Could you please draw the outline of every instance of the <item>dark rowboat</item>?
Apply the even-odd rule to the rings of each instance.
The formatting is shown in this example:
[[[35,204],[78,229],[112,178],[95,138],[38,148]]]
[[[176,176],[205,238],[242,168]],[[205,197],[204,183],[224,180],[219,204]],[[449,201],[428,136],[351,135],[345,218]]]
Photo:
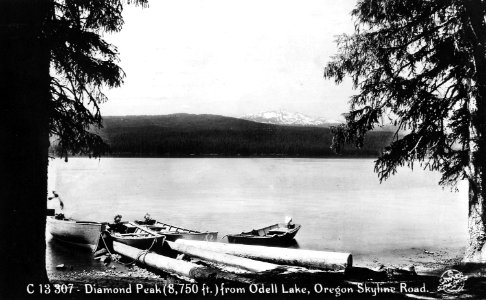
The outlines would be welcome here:
[[[137,248],[146,250],[150,249],[155,251],[156,250],[160,250],[165,240],[165,236],[148,232],[141,231],[137,225],[130,222],[117,222],[119,223],[108,224],[105,232],[111,240],[115,241]]]
[[[91,249],[93,252],[96,248],[102,231],[104,226],[102,223],[86,221],[78,221],[70,219],[57,219],[51,216],[47,216],[47,228],[49,233],[57,240],[79,246]]]
[[[194,230],[187,229],[180,227],[168,224],[153,220],[148,221],[135,221],[136,224],[146,227],[148,229],[166,236],[166,240],[170,241],[174,241],[178,239],[198,240],[203,241],[216,241],[217,239],[218,232],[202,232]],[[136,231],[140,232],[140,228]]]
[[[255,229],[248,232],[243,232],[239,234],[233,234],[227,235],[228,241],[230,243],[234,243],[254,245],[282,246],[293,244],[295,236],[301,227],[301,224],[286,225],[288,224],[275,224],[259,229]]]
[[[165,240],[165,236],[161,235],[160,236],[156,236],[146,233],[129,233],[107,232],[112,240],[137,248],[141,249],[146,250],[158,251],[162,249],[163,244]]]

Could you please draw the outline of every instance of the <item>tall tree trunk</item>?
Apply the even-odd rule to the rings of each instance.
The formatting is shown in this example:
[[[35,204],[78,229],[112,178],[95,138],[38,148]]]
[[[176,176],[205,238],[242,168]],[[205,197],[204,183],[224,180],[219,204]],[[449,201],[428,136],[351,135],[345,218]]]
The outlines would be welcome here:
[[[51,0],[0,0],[0,90],[2,101],[0,108],[0,137],[2,145],[0,152],[0,184],[1,216],[0,235],[2,240],[0,248],[2,260],[0,283],[0,299],[23,299],[27,297],[26,284],[48,282],[45,267],[45,226],[47,183],[48,135],[49,119],[48,115],[49,95],[49,48],[41,32],[51,4]]]
[[[468,222],[469,234],[469,239],[464,260],[465,262],[486,263],[486,182],[485,178],[486,156],[486,24],[485,17],[486,9],[485,4],[480,1],[474,0],[464,0],[466,19],[468,23],[467,32],[472,40],[471,44],[472,60],[474,67],[473,81],[471,82],[470,103],[470,113],[471,117],[470,136],[469,179],[469,218]]]
[[[469,195],[469,218],[468,223],[469,239],[464,260],[465,262],[484,263],[486,262],[486,233],[485,200],[484,195],[477,193],[474,188],[475,183],[470,182]]]
[[[472,115],[472,122],[470,139],[469,176],[469,206],[468,223],[469,239],[464,260],[465,262],[486,263],[486,182],[485,178],[486,156],[486,91],[485,85],[477,87],[478,93],[472,97],[475,103],[476,109]],[[483,80],[486,84],[486,75]]]

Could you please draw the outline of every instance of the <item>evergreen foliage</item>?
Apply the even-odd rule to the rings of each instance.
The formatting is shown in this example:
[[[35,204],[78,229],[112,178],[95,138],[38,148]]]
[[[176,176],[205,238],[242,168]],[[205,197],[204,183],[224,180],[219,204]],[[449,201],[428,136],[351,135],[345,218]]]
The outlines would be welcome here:
[[[484,72],[484,68],[474,57],[475,48],[478,43],[484,48],[486,27],[484,21],[486,5],[484,1],[476,1],[474,7],[468,7],[468,1],[445,0],[435,1],[414,0],[400,1],[389,1],[361,0],[352,14],[356,19],[356,33],[350,36],[344,34],[338,38],[339,52],[326,67],[325,76],[339,83],[349,74],[354,85],[361,92],[351,98],[351,110],[346,119],[348,124],[335,129],[335,141],[334,148],[338,150],[343,142],[354,141],[358,147],[362,146],[365,133],[381,122],[385,116],[391,116],[399,130],[409,130],[408,135],[394,141],[377,161],[376,169],[381,179],[385,179],[396,172],[397,167],[406,164],[412,167],[415,161],[423,162],[425,167],[443,172],[441,183],[452,183],[467,177],[471,136],[469,130],[471,122],[481,122],[476,114],[470,112],[473,96],[479,92],[478,85],[485,85],[479,79],[479,71]],[[482,20],[479,29],[471,27],[470,9],[480,10]],[[484,51],[480,60],[484,61]]]
[[[0,280],[0,299],[23,299],[37,296],[28,294],[26,288],[30,284],[39,285],[49,282],[45,267],[46,251],[46,208],[49,135],[56,135],[64,156],[68,151],[98,155],[103,147],[102,140],[89,132],[90,126],[99,126],[101,122],[98,105],[105,99],[101,89],[105,87],[115,87],[121,84],[124,72],[116,65],[116,49],[101,38],[102,33],[120,30],[123,23],[121,13],[123,5],[129,3],[119,0],[1,0],[0,6],[0,85],[2,96],[1,140],[9,146],[1,147],[0,194],[2,217],[1,235],[3,239],[0,251],[2,256],[7,258],[2,267],[3,271]],[[146,5],[146,0],[134,0],[136,5]]]
[[[486,190],[483,168],[486,161],[486,0],[360,0],[352,13],[355,20],[355,33],[351,35],[341,35],[337,41],[339,48],[338,53],[326,66],[324,75],[340,83],[348,74],[359,93],[350,99],[350,111],[346,116],[347,124],[334,128],[334,149],[338,151],[344,143],[353,142],[359,147],[363,145],[363,138],[367,131],[389,119],[407,134],[401,138],[396,137],[376,162],[375,169],[381,181],[396,173],[397,167],[405,165],[412,167],[418,162],[422,167],[440,171],[442,175],[441,184],[454,186],[458,180],[467,179],[470,186],[470,219],[474,215],[476,219],[471,220],[469,258],[482,251],[484,256],[479,260],[486,261],[485,239],[486,235],[484,194]]]
[[[69,153],[80,154],[87,154],[97,156],[106,150],[106,146],[101,138],[90,130],[93,126],[101,128],[102,122],[99,104],[107,101],[103,88],[119,87],[123,82],[124,72],[118,65],[118,53],[116,47],[108,43],[103,39],[102,34],[120,31],[123,24],[122,12],[124,4],[131,1],[116,0],[105,1],[99,0],[55,0],[53,4],[49,20],[46,21],[44,33],[50,47],[51,55],[51,81],[50,134],[58,138],[58,147],[61,155],[65,156]],[[136,5],[148,6],[147,0],[132,1]]]

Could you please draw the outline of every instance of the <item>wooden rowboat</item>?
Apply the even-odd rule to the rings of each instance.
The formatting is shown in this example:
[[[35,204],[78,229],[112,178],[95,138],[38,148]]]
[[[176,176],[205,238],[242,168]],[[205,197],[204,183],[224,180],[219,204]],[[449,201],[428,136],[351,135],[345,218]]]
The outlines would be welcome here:
[[[47,216],[47,227],[48,231],[55,239],[63,242],[90,249],[94,251],[97,247],[100,235],[104,227],[104,224],[96,222],[86,221],[78,221],[70,219],[57,219],[52,216]]]
[[[161,250],[165,240],[165,236],[161,235],[160,236],[156,236],[146,233],[127,233],[107,232],[112,240],[122,243],[126,245],[145,250],[159,251]]]
[[[109,224],[108,225],[105,232],[110,239],[114,241],[122,243],[126,245],[141,249],[146,250],[150,249],[155,251],[161,249],[165,240],[165,236],[161,235],[157,233],[152,233],[141,231],[139,226],[130,222],[117,222],[119,223]]]
[[[243,232],[239,234],[233,234],[227,235],[228,241],[230,243],[234,243],[254,245],[259,245],[280,246],[289,245],[296,241],[293,239],[301,227],[301,224],[286,225],[288,224],[275,224],[259,229],[255,229],[248,232]]]
[[[166,240],[170,241],[174,241],[178,239],[196,240],[205,241],[216,241],[217,239],[218,232],[202,232],[194,230],[184,228],[168,224],[153,220],[149,222],[143,221],[135,221],[136,224],[146,227],[148,229],[166,236]],[[137,229],[137,232],[140,232],[140,229]]]

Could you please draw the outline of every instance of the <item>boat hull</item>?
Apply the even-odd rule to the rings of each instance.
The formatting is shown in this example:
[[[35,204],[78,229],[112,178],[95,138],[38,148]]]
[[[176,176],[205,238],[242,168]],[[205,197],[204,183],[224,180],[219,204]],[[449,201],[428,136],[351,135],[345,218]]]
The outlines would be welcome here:
[[[98,245],[101,232],[103,228],[103,224],[95,222],[56,219],[49,216],[46,223],[48,231],[56,240],[81,247],[90,249],[94,251]]]
[[[164,242],[165,238],[164,236],[157,237],[149,236],[121,236],[114,234],[110,234],[112,240],[122,243],[126,245],[130,246],[144,250],[148,250],[157,251],[161,250]]]
[[[302,226],[296,223],[293,228],[288,229],[283,225],[279,224],[275,224],[261,229],[255,230],[248,232],[244,232],[240,234],[236,234],[228,235],[227,238],[229,243],[245,244],[252,245],[275,246],[289,246],[296,243],[294,239],[297,233]]]

